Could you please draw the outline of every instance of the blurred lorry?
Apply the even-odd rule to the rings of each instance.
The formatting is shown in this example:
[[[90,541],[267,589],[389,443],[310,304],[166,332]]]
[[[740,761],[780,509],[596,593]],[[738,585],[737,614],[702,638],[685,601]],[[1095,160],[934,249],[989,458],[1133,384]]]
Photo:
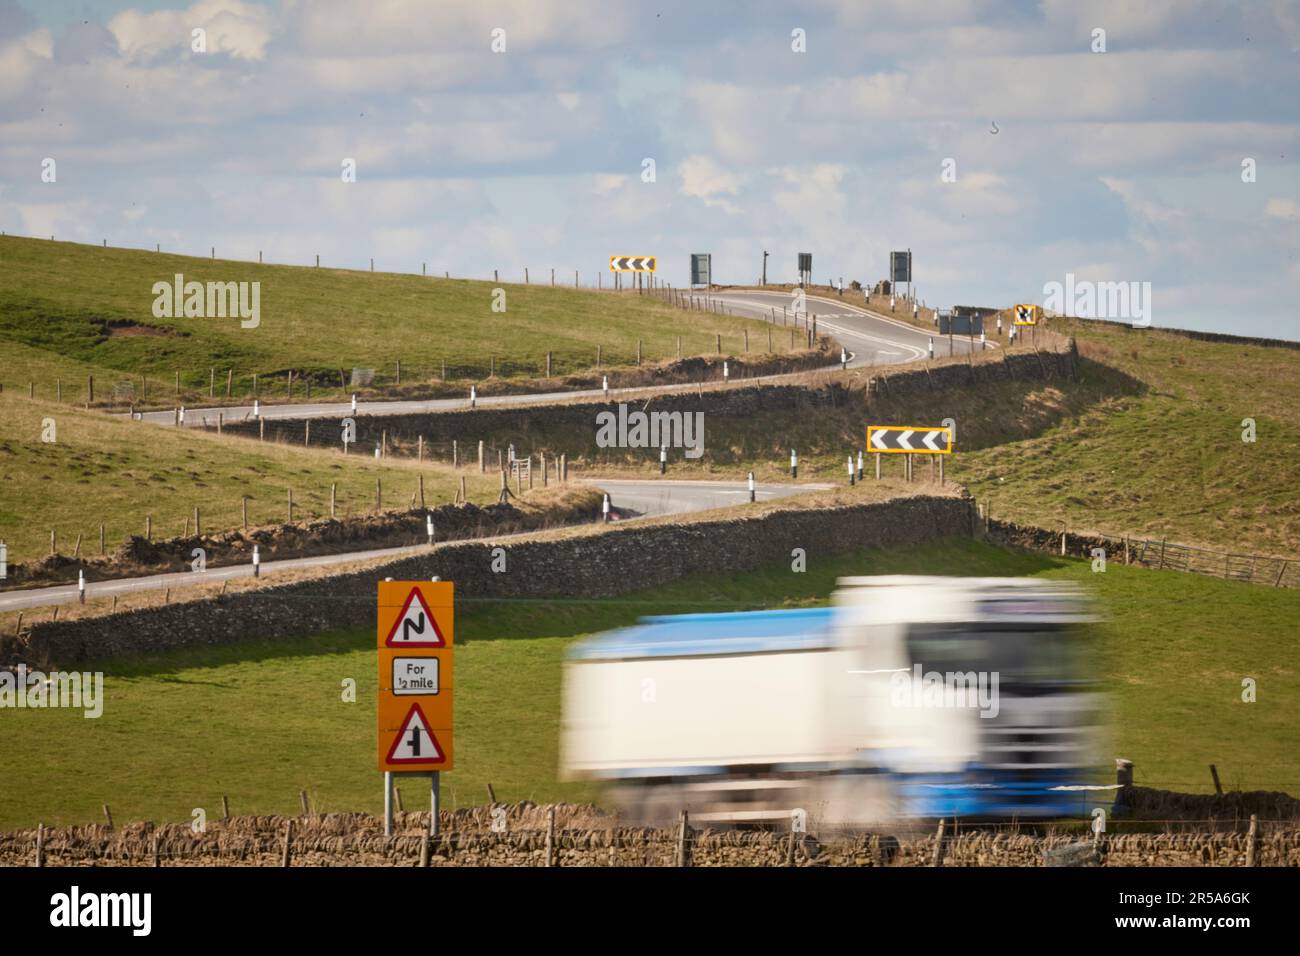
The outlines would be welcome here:
[[[1098,797],[1089,793],[1103,702],[1084,662],[1089,609],[1081,593],[1066,585],[1031,579],[884,576],[841,579],[831,608],[658,616],[575,644],[566,665],[561,768],[566,778],[610,781],[625,816],[652,826],[671,822],[683,808],[700,824],[761,824],[803,815],[809,826],[877,827],[913,817],[1024,818],[1087,816]]]

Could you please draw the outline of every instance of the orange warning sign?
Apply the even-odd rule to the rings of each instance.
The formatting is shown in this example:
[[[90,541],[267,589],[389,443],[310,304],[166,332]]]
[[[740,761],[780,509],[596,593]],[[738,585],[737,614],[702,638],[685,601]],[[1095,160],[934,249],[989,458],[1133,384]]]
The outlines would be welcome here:
[[[377,625],[378,662],[379,670],[377,716],[379,769],[385,771],[426,771],[451,769],[453,749],[454,640],[454,586],[449,582],[404,582],[385,581],[379,583]]]

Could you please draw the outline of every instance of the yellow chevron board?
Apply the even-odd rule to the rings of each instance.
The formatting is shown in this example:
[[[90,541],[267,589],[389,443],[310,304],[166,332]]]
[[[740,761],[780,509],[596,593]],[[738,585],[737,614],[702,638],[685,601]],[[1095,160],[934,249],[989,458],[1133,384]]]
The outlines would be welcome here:
[[[610,272],[654,273],[657,269],[657,256],[610,256]]]
[[[929,454],[951,454],[953,450],[951,427],[867,425],[867,451],[872,453]]]
[[[1014,325],[1029,326],[1038,324],[1041,317],[1041,308],[1035,304],[1016,304],[1014,307]]]

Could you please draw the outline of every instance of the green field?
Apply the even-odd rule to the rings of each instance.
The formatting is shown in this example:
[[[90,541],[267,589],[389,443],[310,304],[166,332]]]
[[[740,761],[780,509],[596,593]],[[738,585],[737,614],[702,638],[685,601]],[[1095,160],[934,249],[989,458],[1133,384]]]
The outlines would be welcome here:
[[[546,352],[552,352],[554,376],[592,369],[599,345],[605,366],[634,363],[639,340],[647,363],[675,357],[679,335],[684,356],[716,352],[716,335],[721,334],[724,352],[741,351],[744,329],[763,330],[762,322],[672,308],[657,298],[542,285],[270,265],[0,236],[0,385],[26,393],[32,382],[38,398],[53,398],[61,380],[65,401],[86,402],[87,375],[95,375],[97,402],[119,399],[171,404],[176,397],[176,373],[181,377],[180,401],[190,405],[206,399],[215,374],[217,401],[224,398],[227,371],[233,372],[232,398],[243,400],[252,394],[254,373],[262,398],[284,399],[292,369],[302,398],[304,377],[313,382],[313,399],[341,396],[340,373],[358,367],[376,370],[375,386],[393,386],[400,360],[403,386],[439,379],[445,362],[448,379],[485,379],[494,363],[497,378],[544,375]],[[260,282],[260,325],[243,329],[238,318],[156,318],[154,282],[171,282],[178,272],[189,282]],[[505,290],[504,311],[493,311],[495,288]]]
[[[881,572],[1026,575],[1084,582],[1093,588],[1109,620],[1098,628],[1097,659],[1114,704],[1113,754],[1135,760],[1138,784],[1201,792],[1212,789],[1208,765],[1215,762],[1226,787],[1300,791],[1294,748],[1300,703],[1293,692],[1300,660],[1293,641],[1300,621],[1300,594],[1169,572],[1112,567],[1104,574],[1091,574],[1088,564],[959,542],[894,553],[871,553],[812,562],[806,574],[793,575],[785,564],[734,578],[700,578],[610,601],[459,601],[457,628],[457,770],[444,775],[444,799],[452,807],[485,803],[487,782],[504,801],[600,798],[588,786],[556,783],[561,665],[565,648],[575,637],[629,623],[641,614],[823,604],[843,573]],[[221,794],[229,795],[234,813],[297,813],[299,789],[308,790],[318,810],[380,810],[382,789],[375,763],[373,632],[368,630],[271,643],[187,650],[107,664],[105,715],[89,721],[78,711],[0,711],[0,827],[94,821],[107,801],[117,820],[188,821],[195,807],[219,813]],[[1240,702],[1242,677],[1258,681],[1258,703]],[[341,701],[342,682],[356,680],[357,703]],[[426,797],[415,781],[406,806],[422,806]]]
[[[5,394],[0,397],[0,538],[8,543],[10,563],[27,563],[49,554],[51,530],[56,532],[59,553],[72,555],[78,534],[82,536],[81,555],[97,554],[100,522],[105,525],[106,550],[110,553],[130,535],[144,535],[146,516],[151,516],[154,539],[180,536],[197,506],[205,533],[238,527],[242,520],[241,497],[247,494],[249,526],[283,523],[287,518],[288,490],[293,489],[295,521],[328,516],[331,484],[337,484],[337,507],[340,518],[373,510],[377,478],[381,480],[385,508],[406,508],[422,474],[427,502],[440,505],[452,501],[461,475],[467,478],[467,498],[480,505],[496,500],[500,484],[477,471],[395,458],[377,460],[367,454],[303,448],[184,429],[168,428]],[[53,422],[53,442],[41,441],[46,421]]]
[[[956,456],[951,473],[982,500],[992,501],[996,516],[1055,528],[1063,519],[1071,528],[1146,535],[1238,551],[1300,556],[1300,496],[1296,490],[1297,462],[1300,458],[1300,350],[1200,341],[1155,330],[1131,330],[1072,320],[1059,330],[1079,335],[1081,353],[1133,376],[1149,388],[1144,394],[1118,397],[1084,409],[1034,436]],[[1255,421],[1256,441],[1242,441],[1245,418]]]

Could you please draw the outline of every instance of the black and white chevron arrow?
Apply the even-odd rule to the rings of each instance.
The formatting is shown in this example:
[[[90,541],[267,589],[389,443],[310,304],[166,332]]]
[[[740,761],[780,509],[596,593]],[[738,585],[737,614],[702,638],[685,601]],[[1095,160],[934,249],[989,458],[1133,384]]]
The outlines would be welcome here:
[[[951,431],[948,427],[924,427],[878,426],[868,426],[867,443],[869,452],[887,453],[951,454],[952,450]]]
[[[638,272],[656,272],[656,256],[610,256],[610,271]]]

